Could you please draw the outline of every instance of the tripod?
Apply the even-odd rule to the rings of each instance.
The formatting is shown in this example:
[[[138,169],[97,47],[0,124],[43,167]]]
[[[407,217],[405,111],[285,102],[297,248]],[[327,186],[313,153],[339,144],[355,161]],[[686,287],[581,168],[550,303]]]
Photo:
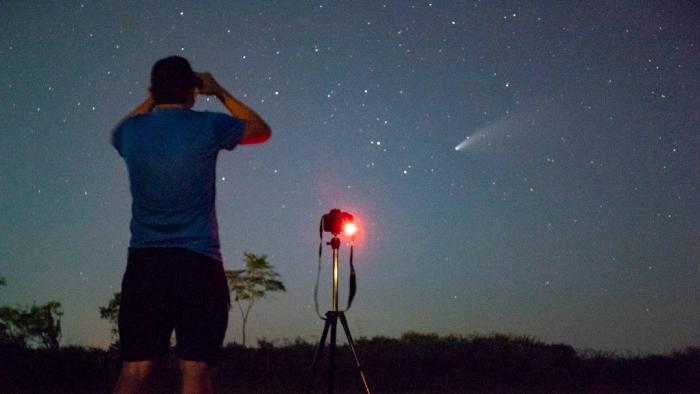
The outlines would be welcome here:
[[[323,353],[327,336],[330,330],[329,356],[328,393],[333,394],[335,391],[335,376],[336,364],[335,360],[336,350],[337,324],[339,319],[340,320],[362,381],[366,393],[371,394],[366,378],[355,349],[354,342],[351,335],[345,315],[343,311],[338,310],[338,276],[339,254],[340,240],[335,233],[334,236],[328,244],[332,247],[333,265],[333,287],[332,310],[326,312],[325,322],[323,332],[313,360],[306,389],[306,393],[310,392],[311,387],[318,363]]]

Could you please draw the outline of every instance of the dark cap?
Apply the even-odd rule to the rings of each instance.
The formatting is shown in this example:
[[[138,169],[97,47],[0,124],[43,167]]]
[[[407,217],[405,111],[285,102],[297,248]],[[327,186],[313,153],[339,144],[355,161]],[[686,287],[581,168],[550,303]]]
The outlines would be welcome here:
[[[164,86],[175,84],[182,86],[186,86],[190,88],[194,86],[199,87],[203,87],[203,82],[193,71],[187,59],[179,56],[171,56],[158,60],[153,66],[151,72],[151,85],[155,87]]]

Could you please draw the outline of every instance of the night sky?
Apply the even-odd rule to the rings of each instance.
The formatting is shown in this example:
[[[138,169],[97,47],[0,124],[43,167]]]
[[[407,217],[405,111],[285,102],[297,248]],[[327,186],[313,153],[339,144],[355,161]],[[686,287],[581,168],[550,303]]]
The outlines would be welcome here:
[[[217,207],[226,269],[242,268],[244,251],[267,254],[289,289],[254,306],[248,326],[249,339],[317,341],[323,325],[313,310],[319,218],[334,207],[355,213],[361,228],[356,245],[358,295],[347,317],[354,337],[397,336],[409,330],[442,334],[509,333],[591,349],[638,353],[665,352],[700,343],[700,7],[692,1],[502,2],[355,1],[339,2],[57,2],[3,1],[0,5],[0,112],[2,139],[0,152],[0,273],[8,282],[0,291],[0,304],[42,303],[54,299],[63,303],[63,344],[107,346],[110,326],[97,313],[119,287],[126,262],[131,201],[125,164],[108,142],[109,130],[145,97],[152,63],[173,53],[188,58],[196,71],[209,71],[234,95],[250,105],[270,124],[274,134],[268,143],[220,153],[217,174]],[[330,306],[330,249],[325,246],[320,292],[322,313]],[[232,309],[226,341],[240,339],[240,317]],[[342,247],[341,305],[347,291],[347,247]],[[225,112],[219,101],[200,98],[195,109]]]

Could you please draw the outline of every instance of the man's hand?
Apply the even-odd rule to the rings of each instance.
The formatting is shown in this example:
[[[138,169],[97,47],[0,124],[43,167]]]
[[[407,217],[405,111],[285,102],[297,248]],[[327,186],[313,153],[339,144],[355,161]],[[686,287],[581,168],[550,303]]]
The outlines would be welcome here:
[[[155,103],[153,99],[152,94],[149,87],[147,98],[140,104],[130,112],[128,116],[132,116],[144,114],[152,111],[155,106]]]
[[[208,96],[220,94],[223,90],[223,89],[214,78],[211,73],[207,72],[199,73],[195,71],[195,75],[201,79],[203,83],[202,87],[198,88],[198,92],[199,94]]]
[[[145,114],[150,112],[155,108],[155,103],[151,91],[149,87],[147,96],[145,100],[130,112],[122,119],[118,122],[116,126],[111,130],[109,139],[111,144],[114,144],[114,135],[115,133],[122,123],[124,123],[129,117],[139,115]]]

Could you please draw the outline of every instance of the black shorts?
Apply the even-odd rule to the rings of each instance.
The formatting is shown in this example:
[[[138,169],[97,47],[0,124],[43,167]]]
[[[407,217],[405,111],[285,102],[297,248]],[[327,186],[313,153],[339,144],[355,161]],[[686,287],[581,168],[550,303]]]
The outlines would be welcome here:
[[[120,353],[123,361],[134,361],[151,360],[168,354],[172,330],[176,333],[178,358],[212,363],[217,357],[222,345],[228,321],[230,297],[222,262],[183,248],[138,248],[130,251],[126,271],[123,278],[119,319]]]

